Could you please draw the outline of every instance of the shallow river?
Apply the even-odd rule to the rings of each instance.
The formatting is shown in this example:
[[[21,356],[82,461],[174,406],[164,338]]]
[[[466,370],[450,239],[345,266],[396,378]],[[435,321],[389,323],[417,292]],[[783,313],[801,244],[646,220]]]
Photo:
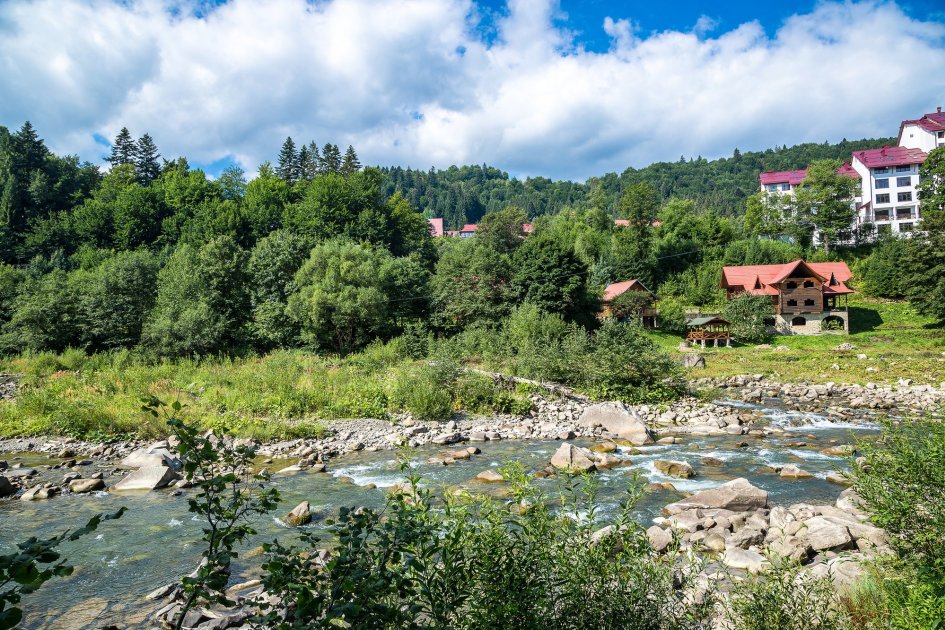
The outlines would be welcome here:
[[[25,628],[92,628],[111,623],[123,627],[135,625],[155,604],[142,602],[143,595],[193,570],[199,558],[200,523],[187,512],[186,494],[176,497],[166,490],[138,496],[99,494],[95,496],[61,496],[45,501],[24,502],[16,500],[0,502],[0,554],[14,550],[14,543],[32,535],[49,536],[75,526],[99,511],[112,511],[123,505],[130,508],[121,520],[102,524],[95,533],[60,548],[76,570],[71,578],[52,581],[27,599]],[[684,436],[681,444],[644,447],[639,454],[620,454],[632,463],[597,474],[601,482],[599,513],[603,518],[617,510],[636,472],[648,483],[670,482],[681,492],[699,491],[740,476],[769,491],[770,503],[833,502],[843,488],[823,480],[827,472],[846,469],[846,459],[819,452],[833,443],[851,443],[857,436],[877,430],[869,423],[835,424],[816,414],[785,413],[772,406],[763,410],[771,423],[790,430],[782,436],[757,439],[741,436]],[[389,451],[355,453],[331,461],[328,474],[299,473],[275,478],[283,500],[276,514],[283,514],[305,499],[312,503],[313,512],[332,512],[342,505],[380,506],[384,500],[384,488],[403,480],[395,454]],[[507,440],[477,444],[483,453],[449,466],[427,464],[425,460],[443,448],[429,447],[416,451],[414,462],[425,483],[435,488],[456,485],[485,488],[469,481],[479,472],[518,460],[531,470],[545,466],[560,442]],[[647,524],[665,504],[680,499],[679,493],[660,489],[646,496],[637,509],[641,521]],[[275,537],[290,541],[295,535],[272,516],[258,522],[259,535],[245,547],[250,550]],[[652,463],[658,459],[679,459],[693,464],[698,476],[688,480],[670,478],[656,471]],[[782,480],[768,467],[794,463],[814,474],[814,479]],[[238,569],[243,576],[251,576],[258,558],[242,559]],[[706,466],[700,461],[707,456],[724,461],[723,466]],[[556,481],[541,481],[552,489]]]

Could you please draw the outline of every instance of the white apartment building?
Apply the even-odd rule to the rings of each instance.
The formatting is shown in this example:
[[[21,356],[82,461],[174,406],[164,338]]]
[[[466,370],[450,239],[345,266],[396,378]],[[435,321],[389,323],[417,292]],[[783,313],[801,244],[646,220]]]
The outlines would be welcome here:
[[[928,156],[922,149],[897,146],[853,152],[852,167],[860,175],[862,203],[858,206],[857,223],[874,223],[877,234],[890,233],[909,233],[916,229],[921,216],[916,188],[919,180],[918,169]]]
[[[945,115],[939,106],[935,113],[925,114],[922,118],[914,120],[906,120],[901,123],[897,144],[901,147],[918,149],[927,153],[938,147],[945,146]]]

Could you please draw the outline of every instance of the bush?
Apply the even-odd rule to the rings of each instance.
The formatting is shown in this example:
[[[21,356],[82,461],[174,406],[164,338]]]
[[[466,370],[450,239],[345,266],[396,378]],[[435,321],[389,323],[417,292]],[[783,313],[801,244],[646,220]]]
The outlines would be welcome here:
[[[888,238],[879,243],[870,255],[857,263],[854,268],[856,277],[860,279],[862,291],[867,295],[875,297],[900,299],[906,296],[908,288],[908,250],[909,244],[904,240],[896,238]]]
[[[731,324],[731,332],[733,337],[739,341],[746,343],[758,343],[764,341],[768,335],[765,320],[774,317],[775,313],[770,297],[763,295],[753,295],[746,292],[738,295],[726,303],[724,316]]]
[[[453,409],[451,389],[455,375],[454,369],[449,366],[426,365],[422,367],[402,370],[396,376],[391,397],[393,403],[401,409],[407,411],[418,420],[441,420],[449,418],[452,414]]]

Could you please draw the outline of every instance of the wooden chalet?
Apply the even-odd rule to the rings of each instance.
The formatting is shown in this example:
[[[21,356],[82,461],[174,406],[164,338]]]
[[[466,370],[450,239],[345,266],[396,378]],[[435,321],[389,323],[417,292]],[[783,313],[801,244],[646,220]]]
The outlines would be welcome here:
[[[657,319],[657,312],[655,306],[658,297],[637,279],[632,279],[627,281],[611,284],[606,287],[602,300],[603,306],[600,316],[603,318],[610,317],[626,318],[637,317],[641,320],[642,325],[648,328],[656,328],[658,324]],[[613,303],[619,296],[623,295],[629,291],[636,292],[646,296],[647,305],[635,313],[625,313],[614,307]]]

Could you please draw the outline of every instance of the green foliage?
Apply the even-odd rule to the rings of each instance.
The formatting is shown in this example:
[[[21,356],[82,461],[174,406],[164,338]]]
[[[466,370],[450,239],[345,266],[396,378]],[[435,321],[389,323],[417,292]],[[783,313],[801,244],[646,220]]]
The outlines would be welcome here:
[[[250,285],[250,297],[253,313],[253,331],[264,347],[291,346],[299,336],[298,323],[286,313],[288,298],[294,288],[294,278],[311,250],[306,240],[286,230],[276,230],[257,242],[250,255],[247,268]]]
[[[591,295],[588,288],[588,269],[568,247],[551,236],[535,235],[526,240],[514,254],[512,266],[514,270],[510,287],[510,292],[516,302],[530,302],[547,312],[560,314],[568,321],[589,321],[599,309],[599,303]]]
[[[818,160],[811,163],[806,176],[797,189],[794,201],[794,220],[806,221],[814,225],[826,252],[830,252],[831,245],[848,233],[856,211],[851,201],[858,190],[858,183],[851,178],[836,172],[841,162],[833,160]]]
[[[920,168],[919,196],[922,203],[922,232],[917,233],[907,257],[908,279],[908,298],[921,313],[929,315],[940,321],[945,321],[945,146],[933,150]]]
[[[525,237],[523,225],[528,222],[527,214],[519,208],[509,207],[498,211],[486,213],[479,223],[475,238],[483,245],[503,254],[511,254],[521,245]]]
[[[204,520],[202,561],[195,571],[181,580],[185,599],[176,617],[174,628],[180,629],[189,610],[199,603],[232,606],[236,603],[227,598],[225,592],[232,562],[238,555],[235,548],[257,532],[251,524],[253,517],[271,512],[279,502],[278,490],[266,485],[269,480],[268,473],[250,474],[256,451],[250,446],[232,443],[222,432],[215,431],[202,437],[197,429],[175,415],[181,411],[180,403],[175,401],[168,411],[159,399],[145,399],[144,411],[157,418],[164,414],[179,443],[177,450],[180,456],[185,479],[197,488],[197,493],[187,498],[189,511]]]
[[[8,630],[19,625],[23,618],[23,610],[18,606],[23,596],[33,593],[54,577],[67,577],[73,573],[74,567],[68,565],[57,549],[61,543],[75,541],[86,535],[95,531],[101,522],[118,519],[126,512],[127,508],[123,507],[111,514],[98,514],[92,517],[86,525],[73,531],[67,531],[48,539],[40,539],[33,537],[16,544],[17,551],[10,554],[0,555],[0,630]]]
[[[325,543],[309,531],[302,534],[303,548],[288,547],[278,542],[263,546],[268,554],[263,581],[267,591],[297,603],[289,616],[282,619],[275,611],[258,621],[272,628],[437,628],[477,630],[501,628],[540,629],[667,629],[696,627],[706,621],[709,607],[685,606],[682,597],[693,575],[655,560],[641,528],[629,516],[640,490],[634,489],[610,529],[602,535],[593,534],[602,524],[595,515],[595,484],[587,477],[566,484],[563,503],[558,510],[530,483],[521,467],[512,465],[500,471],[511,484],[513,502],[501,503],[484,498],[458,497],[439,502],[411,474],[399,492],[391,494],[383,511],[343,508],[331,528],[327,561],[319,564],[306,560],[312,549]]]
[[[854,268],[854,274],[857,279],[857,288],[861,289],[865,294],[873,297],[892,298],[896,299],[905,297],[908,291],[909,275],[909,250],[910,244],[905,240],[890,238],[880,242],[867,257],[859,261]]]
[[[659,329],[670,333],[681,334],[685,333],[687,329],[687,316],[684,303],[678,298],[666,297],[660,299],[656,304],[658,319],[658,325]]]
[[[442,246],[434,275],[431,281],[432,305],[431,321],[439,328],[451,334],[477,323],[498,322],[510,311],[510,284],[512,273],[512,265],[509,257],[481,244],[476,238],[445,242]]]
[[[725,304],[724,317],[731,325],[731,333],[734,338],[745,343],[757,343],[766,339],[768,335],[765,320],[774,317],[775,313],[770,297],[765,295],[753,295],[746,292],[732,298]]]

